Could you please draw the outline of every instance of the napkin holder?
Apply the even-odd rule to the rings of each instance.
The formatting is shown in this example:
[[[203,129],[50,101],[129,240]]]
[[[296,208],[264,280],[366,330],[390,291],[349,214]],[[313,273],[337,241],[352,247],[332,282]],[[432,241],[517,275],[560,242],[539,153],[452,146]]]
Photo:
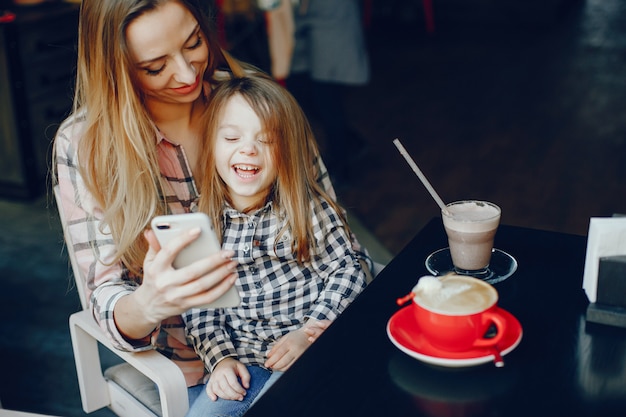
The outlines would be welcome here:
[[[596,300],[588,305],[586,317],[586,321],[626,328],[626,255],[615,255],[613,256],[606,256],[598,258],[599,264],[598,271]]]

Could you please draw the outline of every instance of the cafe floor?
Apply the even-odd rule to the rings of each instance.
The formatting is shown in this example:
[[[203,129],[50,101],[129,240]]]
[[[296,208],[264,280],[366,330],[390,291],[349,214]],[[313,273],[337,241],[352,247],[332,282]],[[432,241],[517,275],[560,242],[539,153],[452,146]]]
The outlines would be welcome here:
[[[566,2],[567,7],[551,8],[554,1],[514,2],[481,1],[435,0],[436,30],[431,36],[425,33],[419,2],[399,1],[375,2],[374,17],[367,33],[373,75],[369,85],[349,91],[348,118],[367,146],[353,149],[358,158],[347,158],[352,174],[350,181],[337,184],[340,200],[348,209],[359,234],[380,262],[396,254],[429,219],[438,215],[438,207],[391,142],[398,137],[445,201],[469,198],[489,199],[503,207],[502,223],[585,235],[590,217],[626,212],[626,4],[619,0],[579,0]],[[0,398],[3,408],[63,416],[85,416],[81,408],[67,324],[68,316],[80,306],[70,279],[56,213],[47,196],[32,201],[0,200],[0,314],[4,319],[0,331]],[[103,417],[112,415],[104,409],[91,415]]]

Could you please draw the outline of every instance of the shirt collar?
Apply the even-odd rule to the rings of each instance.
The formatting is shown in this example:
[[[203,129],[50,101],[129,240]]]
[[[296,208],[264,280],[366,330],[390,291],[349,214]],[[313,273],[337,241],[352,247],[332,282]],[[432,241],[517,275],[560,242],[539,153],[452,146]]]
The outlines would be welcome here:
[[[260,217],[266,213],[270,213],[273,209],[273,201],[268,201],[264,206],[249,214],[242,213],[234,208],[229,204],[225,202],[223,209],[223,219],[225,224],[229,218],[242,218],[246,219],[249,218]]]
[[[161,144],[162,142],[166,142],[169,144],[176,146],[178,144],[176,144],[171,141],[160,131],[156,125],[153,127],[155,128],[155,132],[156,144],[157,146]]]

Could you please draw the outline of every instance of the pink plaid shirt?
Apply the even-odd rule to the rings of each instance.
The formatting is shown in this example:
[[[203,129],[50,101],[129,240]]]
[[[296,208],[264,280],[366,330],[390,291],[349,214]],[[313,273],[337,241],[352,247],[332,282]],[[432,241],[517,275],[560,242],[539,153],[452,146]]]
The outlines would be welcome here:
[[[118,300],[136,289],[141,284],[141,277],[131,276],[129,272],[120,262],[111,263],[115,252],[115,244],[107,228],[101,221],[103,212],[86,188],[78,168],[77,149],[85,122],[79,116],[72,116],[62,124],[56,135],[56,153],[57,175],[63,209],[68,227],[67,232],[73,247],[82,277],[86,282],[86,298],[94,317],[115,347],[121,350],[136,351],[156,349],[175,362],[182,369],[189,387],[202,383],[207,372],[203,364],[187,341],[181,316],[172,317],[164,321],[152,332],[151,337],[136,341],[128,340],[121,335],[114,322],[113,311]],[[165,193],[164,197],[172,214],[196,211],[199,193],[182,147],[171,143],[159,132],[155,130],[161,173],[160,181]],[[332,198],[336,197],[326,169],[319,157],[315,162],[320,172],[319,181]],[[371,260],[352,235],[353,247],[359,256],[371,266]]]

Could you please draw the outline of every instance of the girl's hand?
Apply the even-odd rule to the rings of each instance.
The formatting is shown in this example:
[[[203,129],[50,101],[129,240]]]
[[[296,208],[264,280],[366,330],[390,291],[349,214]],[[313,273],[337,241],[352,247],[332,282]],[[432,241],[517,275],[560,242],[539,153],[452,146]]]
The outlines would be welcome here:
[[[214,369],[206,386],[206,393],[214,402],[219,398],[230,400],[242,401],[246,395],[246,391],[249,387],[250,379],[250,375],[245,365],[234,358],[228,357],[219,362]]]
[[[142,284],[133,294],[136,301],[142,309],[148,320],[156,324],[169,317],[181,314],[190,308],[209,303],[214,301],[222,295],[234,284],[236,276],[234,272],[237,263],[231,259],[235,252],[229,251],[224,251],[214,254],[183,268],[174,269],[172,263],[180,251],[199,236],[199,228],[173,239],[167,246],[161,248],[152,230],[147,230],[144,235],[150,246],[143,263],[144,276]]]
[[[308,341],[311,343],[315,342],[320,335],[329,327],[332,322],[329,320],[308,320],[303,329],[305,333],[308,337]]]
[[[268,368],[274,369],[280,371],[286,371],[319,336],[330,324],[330,320],[309,320],[302,328],[291,332],[280,338],[268,353],[267,356],[268,358],[264,365]]]

